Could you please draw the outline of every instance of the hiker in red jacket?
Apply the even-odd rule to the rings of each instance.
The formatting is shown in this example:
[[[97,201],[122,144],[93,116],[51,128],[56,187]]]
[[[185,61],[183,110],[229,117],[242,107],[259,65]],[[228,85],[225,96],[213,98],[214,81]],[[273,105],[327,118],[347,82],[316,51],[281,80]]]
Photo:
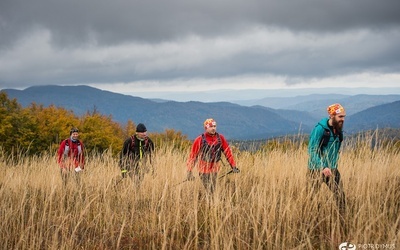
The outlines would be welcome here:
[[[70,137],[62,141],[59,147],[57,161],[61,170],[61,177],[65,186],[69,177],[73,176],[79,185],[80,179],[79,174],[84,168],[85,161],[84,154],[84,146],[81,140],[78,139],[79,135],[79,130],[76,128],[72,128],[70,131]]]
[[[204,186],[209,193],[213,193],[216,186],[217,174],[220,168],[221,153],[224,153],[225,156],[232,169],[232,173],[238,173],[240,172],[236,165],[232,152],[227,141],[223,135],[216,132],[216,121],[212,118],[205,120],[204,125],[205,132],[196,138],[193,143],[187,163],[187,180],[193,180],[194,178],[192,171],[195,166],[197,166],[200,178]]]

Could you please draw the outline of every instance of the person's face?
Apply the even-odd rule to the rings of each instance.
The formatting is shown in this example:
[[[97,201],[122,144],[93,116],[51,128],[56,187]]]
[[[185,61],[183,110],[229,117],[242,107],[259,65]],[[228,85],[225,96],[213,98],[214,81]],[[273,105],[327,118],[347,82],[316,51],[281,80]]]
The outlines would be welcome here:
[[[206,127],[206,132],[209,134],[214,135],[216,132],[216,125],[210,125]]]
[[[343,129],[343,126],[346,115],[346,112],[342,112],[342,113],[335,115],[332,117],[332,126],[336,129],[340,131]]]
[[[140,139],[145,139],[147,136],[147,132],[136,132],[136,136]]]
[[[74,140],[78,139],[79,135],[79,133],[78,132],[74,132],[71,134],[71,138]]]

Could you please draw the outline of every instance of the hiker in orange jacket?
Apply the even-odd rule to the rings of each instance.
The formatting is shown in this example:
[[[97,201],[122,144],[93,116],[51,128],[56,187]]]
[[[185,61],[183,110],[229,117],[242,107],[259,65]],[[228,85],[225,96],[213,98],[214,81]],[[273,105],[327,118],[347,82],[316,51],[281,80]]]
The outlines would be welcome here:
[[[225,156],[232,169],[232,173],[238,173],[240,172],[236,165],[232,152],[227,141],[223,135],[216,132],[216,127],[217,125],[215,120],[211,118],[205,120],[204,125],[205,132],[196,138],[193,143],[187,163],[187,180],[193,180],[194,178],[192,171],[195,166],[197,166],[200,178],[207,191],[213,193],[215,189],[218,171],[220,170],[221,153],[224,153]]]
[[[61,175],[64,185],[66,185],[67,181],[70,176],[74,176],[75,180],[80,184],[80,179],[79,174],[84,168],[85,163],[84,150],[84,146],[81,140],[78,139],[79,135],[79,130],[76,128],[72,128],[70,131],[70,137],[62,141],[60,144],[57,155],[57,161],[61,170]]]

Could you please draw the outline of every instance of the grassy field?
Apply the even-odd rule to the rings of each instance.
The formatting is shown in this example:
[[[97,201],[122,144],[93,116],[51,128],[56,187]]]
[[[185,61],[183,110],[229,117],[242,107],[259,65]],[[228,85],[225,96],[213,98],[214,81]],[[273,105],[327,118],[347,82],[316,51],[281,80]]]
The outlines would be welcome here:
[[[109,154],[88,156],[86,169],[82,175],[82,186],[72,181],[63,188],[58,167],[53,154],[36,157],[20,157],[11,164],[9,159],[0,156],[0,196],[1,202],[0,249],[338,249],[340,243],[348,242],[360,249],[400,249],[400,154],[388,146],[371,150],[369,138],[358,138],[344,145],[339,164],[347,200],[347,213],[346,217],[348,236],[340,233],[336,206],[332,195],[325,185],[321,186],[315,202],[311,202],[306,191],[307,148],[302,144],[256,152],[234,151],[241,173],[228,175],[218,180],[218,186],[213,200],[206,195],[199,180],[181,183],[186,177],[185,163],[188,152],[174,151],[170,148],[158,148],[154,161],[155,171],[153,175],[147,174],[138,188],[128,178],[115,185],[119,175],[118,161]],[[224,166],[219,174],[223,175],[230,170],[228,166]]]

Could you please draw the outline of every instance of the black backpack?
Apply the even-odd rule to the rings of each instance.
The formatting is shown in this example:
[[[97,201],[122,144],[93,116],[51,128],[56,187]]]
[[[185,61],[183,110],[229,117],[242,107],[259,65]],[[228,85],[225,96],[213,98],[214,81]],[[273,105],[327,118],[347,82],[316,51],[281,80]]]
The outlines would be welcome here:
[[[133,151],[134,150],[135,142],[135,136],[133,135],[131,135],[131,138],[130,151]],[[147,150],[149,145],[148,137],[146,137],[145,140],[144,150]]]
[[[324,133],[321,139],[320,144],[320,148],[322,152],[322,148],[326,147],[328,144],[331,136],[331,132],[330,129],[323,127],[321,123],[318,124],[324,128]],[[339,136],[339,142],[340,144],[343,140],[343,132],[340,132],[338,136]],[[336,137],[335,134],[334,136]]]
[[[216,133],[218,142],[216,145],[209,145],[206,140],[205,135],[203,132],[202,136],[202,140],[200,149],[201,155],[202,160],[208,162],[217,162],[222,159],[221,158],[222,144],[220,136],[218,133]]]

